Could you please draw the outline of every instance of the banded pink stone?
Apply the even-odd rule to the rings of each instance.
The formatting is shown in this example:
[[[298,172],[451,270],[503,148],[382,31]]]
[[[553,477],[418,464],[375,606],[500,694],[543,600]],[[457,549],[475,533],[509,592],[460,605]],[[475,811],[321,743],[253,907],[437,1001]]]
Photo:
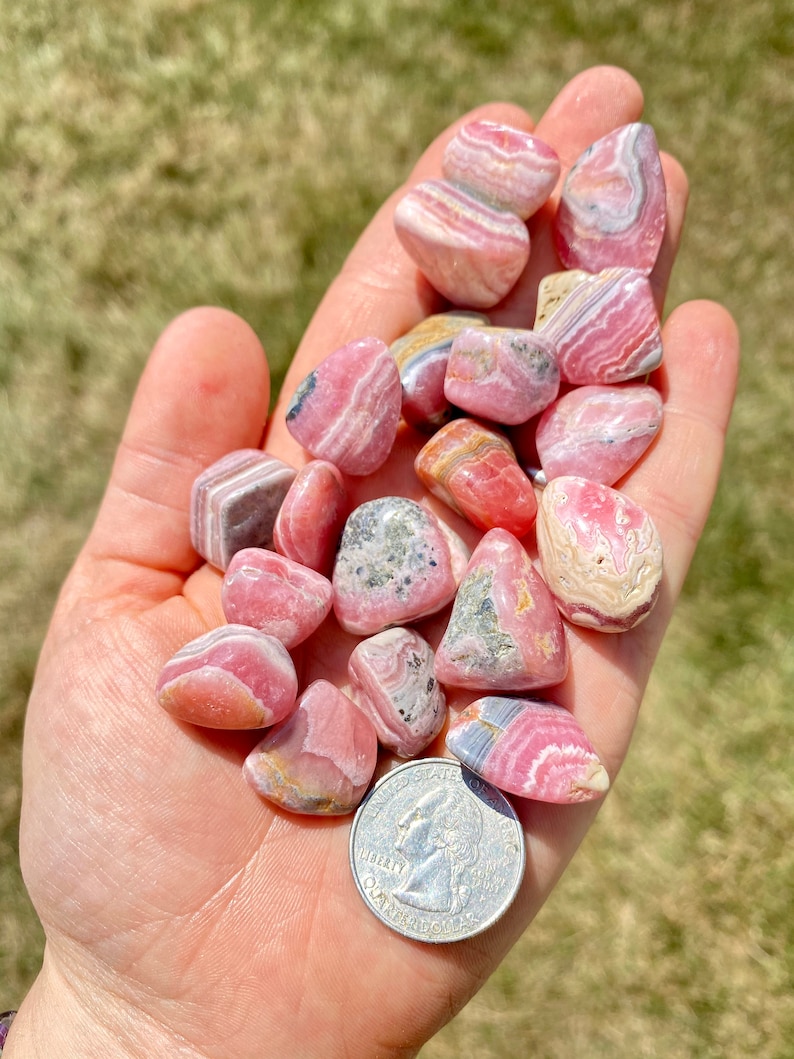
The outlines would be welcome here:
[[[573,623],[606,632],[620,632],[632,628],[646,618],[657,599],[661,582],[663,561],[661,538],[647,512],[638,504],[614,489],[577,476],[562,476],[549,482],[542,494],[537,523],[537,543],[543,575],[563,616]]]
[[[381,744],[401,757],[410,758],[420,753],[440,732],[446,716],[446,702],[443,690],[435,676],[433,650],[415,630],[399,627],[387,630],[360,642],[350,655],[348,670],[352,685],[352,696],[360,708],[371,720]]]
[[[250,729],[263,727],[279,722],[290,714],[295,706],[298,685],[296,672],[288,652],[280,641],[255,629],[241,625],[223,625],[201,636],[181,648],[163,667],[156,685],[156,696],[161,706],[174,717],[203,727],[222,729]]]
[[[318,628],[331,611],[333,594],[331,582],[319,573],[276,553],[260,549],[243,549],[233,557],[226,571],[221,590],[222,607],[227,621],[253,627],[276,638],[289,650],[304,641]]]
[[[510,211],[525,220],[537,211],[549,197],[560,175],[560,161],[555,151],[538,137],[519,129],[486,120],[480,120],[465,124],[446,146],[442,162],[443,176],[449,181],[464,187],[473,194],[501,209]]]
[[[497,327],[470,327],[460,333],[453,341],[447,365],[444,392],[449,402],[474,415],[507,425],[515,425],[525,422],[548,406],[558,396],[560,376],[555,347],[549,339],[532,331]]]
[[[464,328],[489,322],[483,314],[458,310],[429,316],[389,346],[399,369],[402,387],[402,414],[406,422],[421,430],[432,432],[450,419],[452,409],[444,394],[444,379],[452,341]]]
[[[409,191],[398,204],[394,216],[396,234],[406,251],[436,290],[454,304],[485,310],[501,301],[518,280],[529,258],[530,240],[526,224],[514,214],[493,207],[468,192],[445,181],[428,180]]]
[[[664,176],[655,135],[651,125],[635,123],[614,130],[591,145],[573,165],[564,182],[554,226],[555,247],[566,268],[582,268],[592,272],[615,266],[635,268],[647,275],[651,272],[658,256],[666,226],[666,192]]]
[[[272,548],[274,523],[281,504],[296,475],[296,470],[275,457],[256,449],[242,449],[228,454],[217,461],[198,476],[192,488],[190,530],[193,547],[205,559],[223,571],[236,551],[248,547]]]
[[[339,623],[346,631],[364,636],[372,635],[392,626],[403,625],[437,612],[453,598],[469,557],[468,551],[461,540],[426,508],[406,498],[388,496],[366,502],[355,509],[346,521],[333,572],[334,610]]]
[[[580,385],[613,384],[645,375],[660,365],[663,351],[658,317],[649,280],[641,272],[626,268],[612,268],[586,276],[572,288],[538,328],[539,332],[555,344],[562,381]]]
[[[571,390],[544,411],[538,423],[535,436],[538,456],[547,480],[566,475],[580,476],[610,486],[621,478],[640,458],[657,435],[662,422],[663,408],[661,396],[653,387],[640,384],[627,384],[621,387],[585,386]]]
[[[494,529],[485,534],[474,551],[455,599],[448,625],[436,652],[436,675],[443,683],[463,688],[508,691],[528,691],[557,684],[564,679],[568,666],[568,654],[564,628],[552,596],[521,544],[512,534],[500,529]]]
[[[415,460],[415,471],[423,485],[434,495],[477,527],[484,530],[501,527],[522,538],[534,525],[537,512],[537,503],[531,482],[518,465],[513,447],[503,435],[471,419],[461,418],[452,421],[437,432],[420,451]]]
[[[316,458],[330,461],[344,473],[356,476],[368,475],[382,466],[389,454],[395,439],[400,416],[402,393],[398,369],[388,347],[378,338],[368,337],[351,342],[330,354],[298,387],[286,411],[287,428],[294,438]]]
[[[330,573],[339,539],[349,507],[348,495],[340,473],[333,464],[322,460],[312,460],[301,468],[286,495],[276,518],[273,530],[274,548],[282,555],[325,575]]]
[[[351,700],[328,681],[320,679],[310,684],[298,701],[295,711],[285,722],[274,727],[248,756],[243,767],[245,779],[259,794],[279,807],[295,813],[317,815],[341,815],[353,812],[361,800],[372,778],[377,760],[377,740],[374,727]]]
[[[468,768],[507,793],[545,802],[567,804],[589,801],[603,796],[609,787],[609,777],[594,748],[572,714],[559,705],[543,700],[487,696],[471,704],[451,724],[446,737],[446,748]]]

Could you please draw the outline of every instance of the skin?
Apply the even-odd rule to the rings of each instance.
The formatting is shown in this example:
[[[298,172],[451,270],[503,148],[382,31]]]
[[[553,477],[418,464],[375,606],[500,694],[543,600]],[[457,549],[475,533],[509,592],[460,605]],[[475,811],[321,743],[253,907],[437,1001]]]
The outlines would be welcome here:
[[[413,1055],[483,984],[541,907],[596,815],[598,804],[562,807],[516,800],[527,837],[528,868],[520,896],[496,927],[465,943],[426,947],[392,933],[364,908],[348,871],[349,819],[298,818],[270,808],[241,779],[240,766],[256,734],[209,732],[176,722],[158,707],[152,692],[161,667],[180,646],[222,621],[219,573],[201,564],[188,541],[189,486],[200,471],[229,450],[260,444],[297,467],[307,458],[283,427],[284,399],[266,431],[269,382],[264,353],[248,325],[225,311],[199,308],[176,319],[157,342],[140,383],[97,521],[63,588],[41,656],[26,724],[20,849],[24,878],[47,935],[43,965],[9,1035],[9,1059],[42,1059],[79,1050],[84,1059],[166,1055],[183,1059],[263,1059],[270,1056],[370,1058]],[[729,314],[713,303],[691,302],[675,310],[664,326],[665,364],[654,380],[666,402],[662,435],[620,487],[649,510],[663,538],[666,566],[662,596],[650,619],[628,634],[609,636],[568,628],[572,672],[553,696],[576,715],[614,780],[628,747],[643,690],[714,495],[736,377],[739,341]],[[317,361],[352,338],[373,333],[389,342],[430,313],[446,308],[401,250],[390,221],[400,190],[382,206],[317,310],[284,386],[285,399]],[[535,129],[561,156],[564,172],[587,145],[611,129],[641,116],[642,92],[626,72],[599,67],[577,76],[557,97]],[[533,248],[527,273],[492,317],[500,325],[527,326],[539,277],[559,268],[550,237],[551,205],[531,221]],[[302,684],[323,674],[341,685],[352,640],[328,622],[296,655]],[[381,473],[356,484],[355,502],[386,493],[421,496],[410,462],[422,439],[406,429]],[[686,178],[675,160],[664,156],[670,224],[653,280],[660,307],[681,231],[687,195]],[[485,105],[461,119],[486,118],[533,130],[530,116],[512,104]],[[440,175],[441,155],[455,125],[428,148],[408,182]],[[480,534],[446,514],[472,545]]]

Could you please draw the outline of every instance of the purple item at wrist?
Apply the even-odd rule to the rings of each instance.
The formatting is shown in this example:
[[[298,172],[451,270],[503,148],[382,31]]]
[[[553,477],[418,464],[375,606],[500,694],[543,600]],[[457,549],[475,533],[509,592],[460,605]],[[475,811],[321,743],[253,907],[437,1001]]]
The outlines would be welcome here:
[[[0,1056],[1,1056],[12,1023],[16,1015],[16,1011],[11,1010],[0,1013]]]

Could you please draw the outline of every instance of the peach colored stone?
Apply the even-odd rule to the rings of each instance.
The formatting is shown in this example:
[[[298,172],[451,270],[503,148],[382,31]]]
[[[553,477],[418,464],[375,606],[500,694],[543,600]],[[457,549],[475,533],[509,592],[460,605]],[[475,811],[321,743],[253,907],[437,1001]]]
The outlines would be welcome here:
[[[251,786],[261,795],[278,806],[295,813],[317,815],[340,815],[353,812],[363,797],[372,778],[377,760],[377,738],[372,724],[349,698],[326,680],[316,680],[302,694],[292,715],[287,721],[273,728],[249,755],[244,764],[244,776]]]

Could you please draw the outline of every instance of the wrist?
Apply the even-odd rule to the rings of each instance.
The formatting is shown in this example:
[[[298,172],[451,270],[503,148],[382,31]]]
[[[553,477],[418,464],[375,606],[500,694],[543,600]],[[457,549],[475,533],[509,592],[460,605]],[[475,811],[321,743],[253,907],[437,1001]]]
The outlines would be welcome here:
[[[55,969],[45,953],[43,967],[16,1014],[1,1059],[51,1059],[55,1056],[80,1054],[81,1059],[148,1059],[153,1055],[177,1056],[181,1059],[204,1059],[203,1053],[176,1036],[141,1009],[100,986],[89,978],[68,978]]]

